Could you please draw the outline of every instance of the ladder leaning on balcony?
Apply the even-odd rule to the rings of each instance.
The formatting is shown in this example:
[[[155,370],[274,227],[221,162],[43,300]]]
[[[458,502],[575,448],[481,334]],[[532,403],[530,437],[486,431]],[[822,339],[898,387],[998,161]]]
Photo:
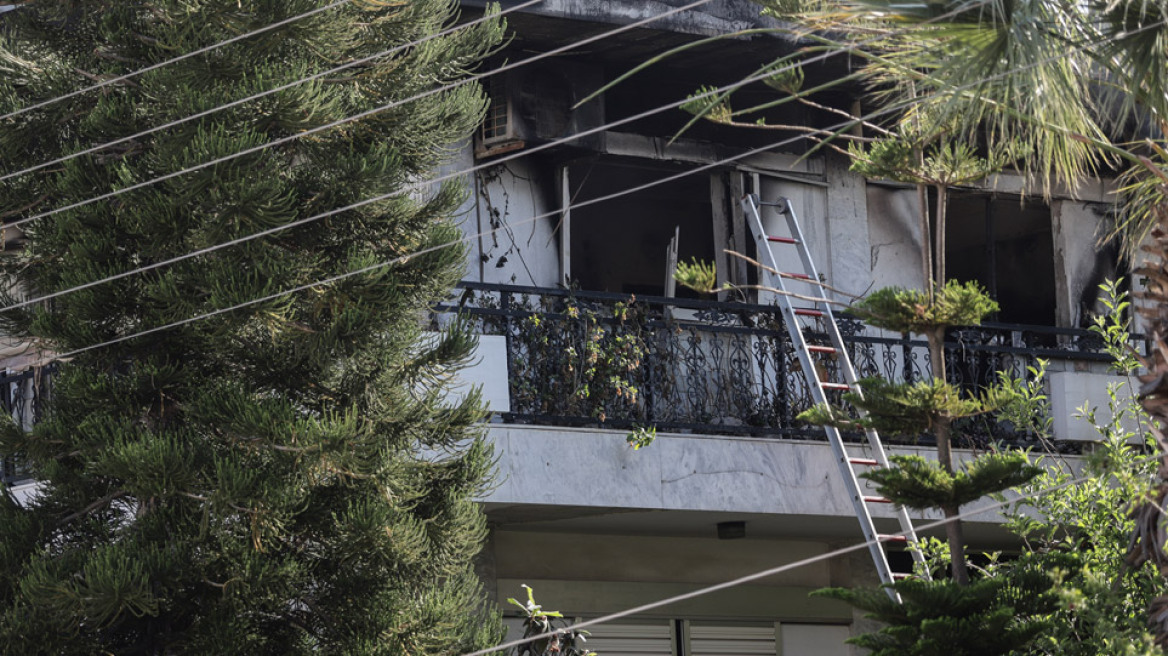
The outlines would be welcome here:
[[[742,203],[755,242],[758,258],[761,263],[759,284],[779,291],[776,302],[780,305],[782,316],[810,389],[813,402],[820,405],[828,402],[827,391],[847,391],[863,395],[859,383],[807,245],[789,199],[782,198],[775,202],[762,203],[756,194],[744,196]],[[838,427],[824,427],[881,580],[885,585],[900,577],[891,571],[884,545],[891,542],[915,544],[917,537],[911,520],[903,506],[895,509],[901,532],[895,535],[877,534],[869,507],[873,503],[891,503],[888,499],[866,494],[856,474],[856,468],[889,467],[889,462],[879,436],[874,429],[866,429],[865,434],[872,458],[850,456]],[[796,248],[804,269],[802,273],[782,273],[771,244],[789,245]],[[789,236],[768,235],[762,221],[761,210],[763,206],[773,206],[786,220]],[[800,323],[808,318],[818,321],[830,344],[811,344],[808,339],[815,336]],[[785,280],[807,284],[813,291],[803,296],[821,300],[807,301],[788,295]],[[815,367],[825,358],[834,359],[837,371],[843,374],[844,381],[822,380],[819,371],[829,372],[831,367]],[[913,559],[923,564],[923,556],[913,548]],[[899,595],[889,588],[890,597],[899,602]]]

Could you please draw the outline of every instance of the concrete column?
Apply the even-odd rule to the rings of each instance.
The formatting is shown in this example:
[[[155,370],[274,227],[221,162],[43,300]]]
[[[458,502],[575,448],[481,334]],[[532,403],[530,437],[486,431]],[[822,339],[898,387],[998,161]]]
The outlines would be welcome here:
[[[829,184],[827,191],[827,223],[828,261],[820,270],[825,271],[831,284],[847,292],[860,293],[868,287],[872,279],[871,247],[869,234],[866,192],[866,183],[863,177],[849,170],[849,162],[845,156],[829,151],[824,157],[826,179]]]

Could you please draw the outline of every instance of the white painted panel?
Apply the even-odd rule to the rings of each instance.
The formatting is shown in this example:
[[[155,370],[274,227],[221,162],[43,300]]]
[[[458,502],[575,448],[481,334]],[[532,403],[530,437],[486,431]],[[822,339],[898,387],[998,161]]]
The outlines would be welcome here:
[[[846,625],[806,624],[783,623],[781,627],[781,639],[779,656],[848,656],[850,647],[844,642],[850,635],[850,628]]]
[[[508,370],[506,348],[506,337],[501,335],[481,335],[473,364],[460,372],[458,376],[459,388],[464,390],[475,385],[481,386],[483,398],[492,412],[510,412],[509,387],[507,377]]]
[[[818,273],[830,279],[831,267],[828,256],[829,250],[825,220],[826,208],[826,191],[822,187],[759,175],[760,197],[765,202],[775,202],[782,198],[789,198]],[[804,274],[804,267],[794,246],[775,245],[772,249],[781,271]],[[761,213],[762,223],[768,235],[790,236],[786,218],[773,207],[763,207]],[[818,291],[817,287],[795,281],[785,281],[789,291],[807,294]]]
[[[1050,372],[1050,400],[1053,419],[1053,431],[1056,438],[1067,440],[1101,440],[1101,436],[1085,418],[1079,416],[1078,409],[1085,405],[1096,408],[1096,421],[1104,425],[1113,417],[1109,407],[1108,386],[1116,386],[1117,398],[1123,403],[1129,402],[1133,393],[1125,376],[1074,371]],[[1134,432],[1139,428],[1134,417],[1127,417],[1122,425],[1126,430]]]

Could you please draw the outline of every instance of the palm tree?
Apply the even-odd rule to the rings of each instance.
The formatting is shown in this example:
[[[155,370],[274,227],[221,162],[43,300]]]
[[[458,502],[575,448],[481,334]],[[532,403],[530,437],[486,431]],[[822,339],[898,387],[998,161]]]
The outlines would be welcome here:
[[[1113,237],[1122,241],[1129,256],[1141,251],[1150,258],[1137,272],[1148,279],[1142,311],[1155,346],[1145,359],[1141,403],[1154,421],[1153,434],[1161,449],[1160,483],[1144,499],[1132,499],[1136,527],[1127,561],[1134,567],[1152,561],[1168,579],[1168,513],[1168,441],[1159,427],[1168,426],[1168,145],[1168,2],[1140,0],[1092,0],[1086,3],[997,1],[906,4],[885,0],[865,0],[847,5],[821,1],[812,14],[834,26],[860,25],[868,35],[882,29],[890,36],[868,52],[870,77],[882,90],[885,103],[901,103],[907,108],[898,119],[907,126],[925,116],[950,136],[981,140],[988,152],[1012,154],[1016,167],[1047,191],[1058,181],[1070,182],[1105,167],[1123,180],[1124,205]],[[1167,594],[1153,601],[1149,618],[1160,646],[1168,646],[1168,598]],[[763,1],[776,14],[807,11],[787,1]]]

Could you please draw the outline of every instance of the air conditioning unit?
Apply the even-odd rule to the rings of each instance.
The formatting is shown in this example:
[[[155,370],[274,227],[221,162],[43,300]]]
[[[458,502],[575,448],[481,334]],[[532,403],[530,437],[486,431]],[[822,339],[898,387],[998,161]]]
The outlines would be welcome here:
[[[486,117],[475,138],[475,158],[488,158],[537,144],[558,140],[604,124],[603,103],[599,98],[573,110],[575,104],[603,85],[603,73],[599,68],[566,61],[558,61],[537,66],[532,65],[510,71],[503,75],[492,76],[488,85],[489,103]],[[564,145],[568,147],[595,149],[600,135],[591,135]]]

